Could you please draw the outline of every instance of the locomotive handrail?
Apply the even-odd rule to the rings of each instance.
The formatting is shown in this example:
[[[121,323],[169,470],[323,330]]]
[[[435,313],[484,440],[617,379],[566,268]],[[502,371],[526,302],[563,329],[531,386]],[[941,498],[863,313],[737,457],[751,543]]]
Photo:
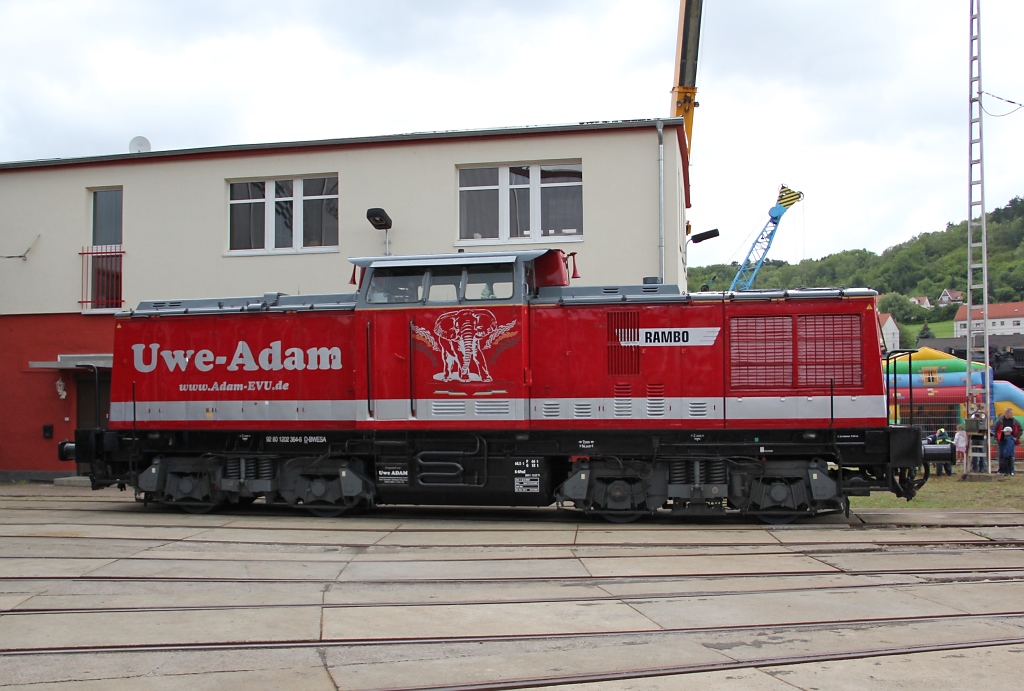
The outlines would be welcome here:
[[[893,424],[901,424],[901,419],[897,419],[892,410],[898,403],[896,381],[896,373],[892,366],[895,360],[906,355],[908,360],[908,370],[912,370],[912,362],[913,354],[917,353],[919,349],[897,349],[886,352],[883,356],[885,363],[885,371],[887,414],[887,418]],[[914,415],[913,398],[914,388],[912,377],[908,387],[909,396],[907,401],[910,408],[909,424],[914,425]]]
[[[730,301],[769,301],[777,299],[782,299],[786,297],[785,291],[759,291],[757,292],[743,292],[739,293],[735,292],[723,293],[723,299],[727,299]]]
[[[415,385],[414,368],[415,358],[413,357],[414,349],[415,327],[415,321],[410,319],[409,326],[409,339],[408,343],[409,351],[409,363],[408,367],[409,375],[409,391],[410,413],[411,417],[416,418]]]
[[[558,298],[557,304],[573,305],[592,304],[624,302],[627,300],[627,296],[623,294],[612,294],[608,295],[572,296]]]
[[[308,303],[296,305],[271,306],[268,311],[275,312],[292,312],[309,310],[310,311],[354,311],[356,307],[356,302],[348,302],[344,303]]]
[[[646,295],[643,294],[639,295],[626,295],[626,302],[635,303],[690,303],[689,295],[670,295],[652,294]]]
[[[372,322],[367,321],[366,326],[366,379],[367,383],[366,387],[368,410],[368,418],[374,418],[374,411],[372,399],[372,358],[371,354],[372,346],[372,334],[371,332]]]

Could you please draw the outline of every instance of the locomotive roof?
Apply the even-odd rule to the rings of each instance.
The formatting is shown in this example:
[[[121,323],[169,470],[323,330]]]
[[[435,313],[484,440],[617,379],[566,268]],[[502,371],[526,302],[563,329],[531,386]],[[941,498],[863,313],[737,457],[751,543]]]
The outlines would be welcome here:
[[[543,249],[511,251],[413,255],[358,257],[348,259],[351,263],[362,268],[460,265],[489,263],[512,263],[518,261],[531,261],[552,250],[543,247]]]
[[[877,291],[867,288],[803,288],[790,290],[776,289],[741,291],[726,291],[681,293],[676,285],[667,284],[644,284],[642,285],[546,287],[539,288],[535,301],[571,305],[622,302],[654,303],[685,302],[756,301],[842,298],[847,297],[877,297]]]
[[[308,295],[288,295],[281,293],[266,293],[262,296],[146,301],[141,301],[136,309],[121,315],[141,316],[164,315],[203,314],[231,312],[259,312],[274,311],[278,312],[293,311],[354,310],[357,297],[355,293]]]

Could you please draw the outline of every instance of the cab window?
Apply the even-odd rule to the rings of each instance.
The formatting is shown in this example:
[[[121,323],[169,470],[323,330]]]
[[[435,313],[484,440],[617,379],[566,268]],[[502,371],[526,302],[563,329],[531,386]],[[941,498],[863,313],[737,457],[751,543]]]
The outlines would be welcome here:
[[[463,276],[463,271],[461,267],[446,268],[434,267],[430,273],[429,289],[427,303],[452,302],[459,302],[459,292]]]
[[[514,291],[514,273],[512,264],[502,264],[500,265],[476,265],[468,267],[465,295],[466,301],[495,300],[506,300],[512,298]]]
[[[374,304],[402,304],[422,302],[423,296],[425,272],[422,268],[378,268],[374,270],[367,292],[366,302]]]

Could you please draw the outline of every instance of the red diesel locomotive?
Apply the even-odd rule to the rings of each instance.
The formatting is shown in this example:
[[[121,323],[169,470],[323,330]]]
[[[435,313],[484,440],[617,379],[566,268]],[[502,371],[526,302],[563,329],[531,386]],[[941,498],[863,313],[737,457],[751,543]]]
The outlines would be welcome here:
[[[674,515],[715,515],[734,510],[770,521],[848,509],[848,497],[880,490],[911,498],[921,484],[922,452],[917,428],[888,425],[874,292],[866,289],[680,293],[675,286],[571,287],[562,251],[542,250],[352,259],[360,274],[358,293],[145,302],[116,320],[109,429],[79,430],[61,449],[61,458],[75,458],[95,488],[131,485],[139,498],[199,511],[263,497],[325,515],[378,504],[545,506],[555,503],[621,521],[666,510]]]

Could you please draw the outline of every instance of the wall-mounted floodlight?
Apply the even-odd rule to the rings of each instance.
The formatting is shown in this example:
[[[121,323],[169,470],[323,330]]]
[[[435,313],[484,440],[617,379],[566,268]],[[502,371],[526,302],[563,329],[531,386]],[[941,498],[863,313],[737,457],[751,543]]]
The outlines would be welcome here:
[[[385,256],[390,256],[389,235],[389,231],[392,227],[392,220],[383,208],[371,208],[367,210],[367,219],[376,230],[383,230],[385,233]]]
[[[712,238],[717,237],[720,235],[719,229],[715,228],[710,230],[695,234],[690,237],[689,240],[696,244]]]

